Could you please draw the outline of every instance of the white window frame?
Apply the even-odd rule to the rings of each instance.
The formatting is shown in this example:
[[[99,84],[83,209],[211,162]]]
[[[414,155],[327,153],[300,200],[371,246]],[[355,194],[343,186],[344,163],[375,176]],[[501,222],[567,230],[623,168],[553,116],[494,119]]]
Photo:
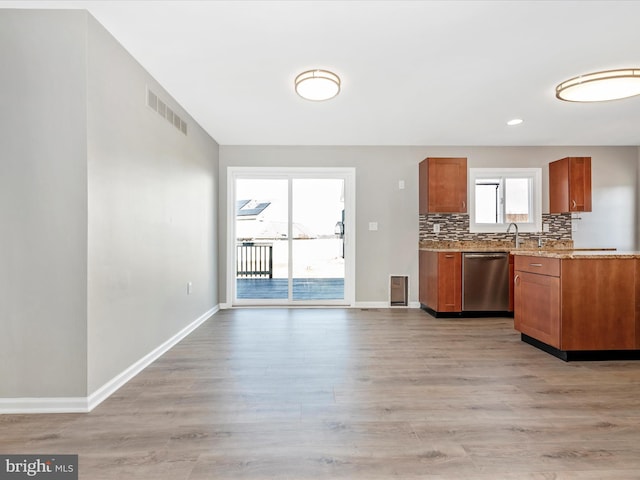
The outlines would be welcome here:
[[[498,232],[506,232],[509,223],[493,223],[491,224],[475,222],[475,188],[477,179],[489,178],[493,179],[498,178],[530,178],[532,183],[530,203],[530,209],[533,220],[532,222],[517,222],[519,232],[540,232],[542,228],[542,168],[469,168],[469,190],[468,194],[469,202],[469,227],[471,233]]]

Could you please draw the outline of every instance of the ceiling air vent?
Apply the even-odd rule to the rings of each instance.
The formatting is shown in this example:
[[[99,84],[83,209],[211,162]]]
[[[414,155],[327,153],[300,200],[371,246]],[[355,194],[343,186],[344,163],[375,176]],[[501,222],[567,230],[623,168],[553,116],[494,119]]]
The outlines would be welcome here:
[[[187,136],[187,123],[163,101],[153,92],[147,87],[147,105],[165,119],[178,130]]]

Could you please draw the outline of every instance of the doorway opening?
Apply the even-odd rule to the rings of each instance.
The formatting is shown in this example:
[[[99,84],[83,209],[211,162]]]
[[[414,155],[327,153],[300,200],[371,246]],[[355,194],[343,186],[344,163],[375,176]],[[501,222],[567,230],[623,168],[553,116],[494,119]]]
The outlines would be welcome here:
[[[229,167],[228,184],[229,201],[228,272],[227,290],[231,295],[233,305],[350,305],[354,302],[354,210],[355,170],[351,168],[333,169],[299,168],[294,169]]]

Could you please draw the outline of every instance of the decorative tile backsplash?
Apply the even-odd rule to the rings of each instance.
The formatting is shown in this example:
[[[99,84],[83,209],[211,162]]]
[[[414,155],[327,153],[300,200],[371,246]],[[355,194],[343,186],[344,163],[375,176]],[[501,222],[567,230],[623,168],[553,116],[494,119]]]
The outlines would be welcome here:
[[[450,214],[437,213],[419,215],[419,242],[432,241],[499,241],[510,240],[514,239],[514,233],[499,232],[489,233],[469,233],[469,214],[455,213]],[[549,224],[549,232],[542,232],[542,240],[572,240],[572,221],[570,212],[564,214],[542,214],[542,224]],[[540,234],[523,232],[518,235],[524,240],[533,239],[537,240]],[[437,223],[440,227],[439,233],[433,233],[433,225]]]

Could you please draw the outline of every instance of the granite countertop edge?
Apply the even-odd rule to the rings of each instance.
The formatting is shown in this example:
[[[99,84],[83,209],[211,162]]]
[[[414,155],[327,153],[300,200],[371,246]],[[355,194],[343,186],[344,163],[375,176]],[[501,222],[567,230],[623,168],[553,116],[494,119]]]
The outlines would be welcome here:
[[[567,251],[557,250],[542,251],[522,250],[513,250],[510,253],[516,256],[531,256],[547,258],[566,259],[640,259],[640,252],[636,251],[619,251],[612,249],[595,249],[591,250],[585,249],[576,249]]]
[[[534,249],[525,247],[518,249],[506,247],[471,247],[449,248],[425,247],[419,247],[419,251],[451,252],[459,252],[463,253],[472,252],[493,252],[508,253],[518,256],[532,256],[548,258],[567,259],[578,259],[582,258],[587,259],[640,259],[640,251],[619,251],[614,248],[572,248]]]
[[[579,258],[640,258],[640,251],[619,251],[615,248],[600,247],[586,248],[575,248],[572,241],[557,241],[546,245],[540,248],[530,242],[516,249],[512,242],[461,242],[458,244],[455,242],[444,242],[437,244],[430,245],[423,242],[419,244],[419,251],[452,252],[497,252],[523,256],[534,256],[552,258],[568,259]]]

